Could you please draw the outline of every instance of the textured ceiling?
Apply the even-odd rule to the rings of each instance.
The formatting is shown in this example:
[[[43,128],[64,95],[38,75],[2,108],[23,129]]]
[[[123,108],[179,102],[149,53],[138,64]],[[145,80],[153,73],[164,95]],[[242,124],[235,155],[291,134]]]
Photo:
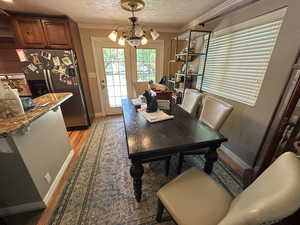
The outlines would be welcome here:
[[[119,4],[120,0],[16,0],[12,3],[5,2],[4,0],[0,0],[0,8],[17,11],[58,15],[67,15],[74,19],[77,23],[82,23],[98,25],[102,25],[127,24],[127,19],[131,14],[121,9]],[[183,26],[192,20],[221,3],[225,2],[225,0],[145,0],[146,6],[144,10],[135,14],[139,17],[141,23],[151,25],[157,27],[178,28]]]

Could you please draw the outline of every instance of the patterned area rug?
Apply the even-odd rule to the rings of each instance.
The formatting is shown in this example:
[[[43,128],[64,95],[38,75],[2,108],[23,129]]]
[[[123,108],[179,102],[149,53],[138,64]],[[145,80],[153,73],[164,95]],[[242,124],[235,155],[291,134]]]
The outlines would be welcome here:
[[[130,163],[127,156],[127,149],[122,118],[115,118],[113,119],[104,119],[94,122],[90,136],[78,160],[77,164],[63,193],[52,218],[48,225],[138,225],[152,225],[157,224],[155,220],[157,202],[156,193],[160,187],[175,177],[177,157],[173,157],[169,178],[164,176],[164,167],[162,162],[157,162],[145,165],[145,170],[143,178],[143,194],[141,203],[137,203],[134,197],[131,178],[129,173]],[[215,165],[211,176],[218,182],[224,186],[233,196],[242,191],[240,182],[222,162],[218,161]],[[204,164],[204,160],[200,157],[187,157],[184,165],[184,169],[194,166],[202,168]],[[165,221],[164,225],[170,225],[174,223]]]

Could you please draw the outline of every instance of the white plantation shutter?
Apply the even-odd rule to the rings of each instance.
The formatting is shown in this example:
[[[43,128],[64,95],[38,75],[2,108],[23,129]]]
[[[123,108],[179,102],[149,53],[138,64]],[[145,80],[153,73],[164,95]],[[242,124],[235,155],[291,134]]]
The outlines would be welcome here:
[[[213,36],[210,41],[208,52],[206,68],[204,76],[202,90],[214,94],[253,106],[254,106],[261,87],[276,40],[281,26],[282,19],[242,29],[238,31],[220,35]]]

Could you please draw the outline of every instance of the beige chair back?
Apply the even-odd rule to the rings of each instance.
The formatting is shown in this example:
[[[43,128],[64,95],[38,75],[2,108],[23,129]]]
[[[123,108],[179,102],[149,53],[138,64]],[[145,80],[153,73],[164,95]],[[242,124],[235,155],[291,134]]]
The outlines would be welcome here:
[[[202,96],[204,95],[200,93],[200,92],[194,89],[185,89],[184,97],[181,105],[180,106],[186,111],[192,115],[195,115],[196,111]]]
[[[282,155],[263,173],[246,189],[233,200],[227,214],[218,225],[258,225],[267,222],[284,218],[290,215],[299,209],[300,205],[300,161],[293,152],[287,152]]]
[[[233,109],[232,105],[213,97],[208,95],[206,95],[203,101],[203,104],[201,114],[199,119],[210,127],[216,130],[219,130],[228,117],[232,111]]]

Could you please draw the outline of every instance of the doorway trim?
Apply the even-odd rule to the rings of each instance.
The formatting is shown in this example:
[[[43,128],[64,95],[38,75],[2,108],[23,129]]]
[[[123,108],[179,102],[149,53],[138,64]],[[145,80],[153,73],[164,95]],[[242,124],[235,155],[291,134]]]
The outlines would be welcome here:
[[[113,42],[108,38],[104,37],[96,37],[92,36],[91,39],[94,58],[94,61],[96,72],[97,88],[99,93],[100,103],[102,110],[102,114],[105,116],[109,114],[115,114],[107,111],[106,107],[107,105],[105,97],[106,94],[103,92],[107,89],[103,89],[102,86],[101,79],[105,80],[104,69],[102,52],[102,48],[106,47],[117,48],[123,48],[125,51],[125,59],[127,56],[129,60],[130,58],[130,48],[129,50],[127,45],[123,47]],[[132,97],[133,95],[133,89],[131,73],[131,67],[129,63],[125,60],[127,87],[128,97]]]
[[[112,42],[109,38],[105,37],[99,37],[91,36],[91,38],[94,60],[95,68],[96,72],[95,72],[100,102],[101,110],[101,114],[105,116],[106,115],[111,114],[106,110],[105,88],[103,91],[101,81],[104,75],[103,72],[104,72],[102,50],[103,47],[124,48],[125,52],[125,57],[129,58],[125,61],[126,65],[127,89],[127,93],[129,98],[134,97],[134,84],[136,81],[136,54],[135,49],[127,45],[121,46],[116,43]],[[149,40],[148,44],[144,46],[138,48],[145,49],[157,49],[158,55],[157,54],[156,65],[157,69],[156,78],[157,83],[163,77],[164,71],[164,40],[159,40],[153,41]]]

